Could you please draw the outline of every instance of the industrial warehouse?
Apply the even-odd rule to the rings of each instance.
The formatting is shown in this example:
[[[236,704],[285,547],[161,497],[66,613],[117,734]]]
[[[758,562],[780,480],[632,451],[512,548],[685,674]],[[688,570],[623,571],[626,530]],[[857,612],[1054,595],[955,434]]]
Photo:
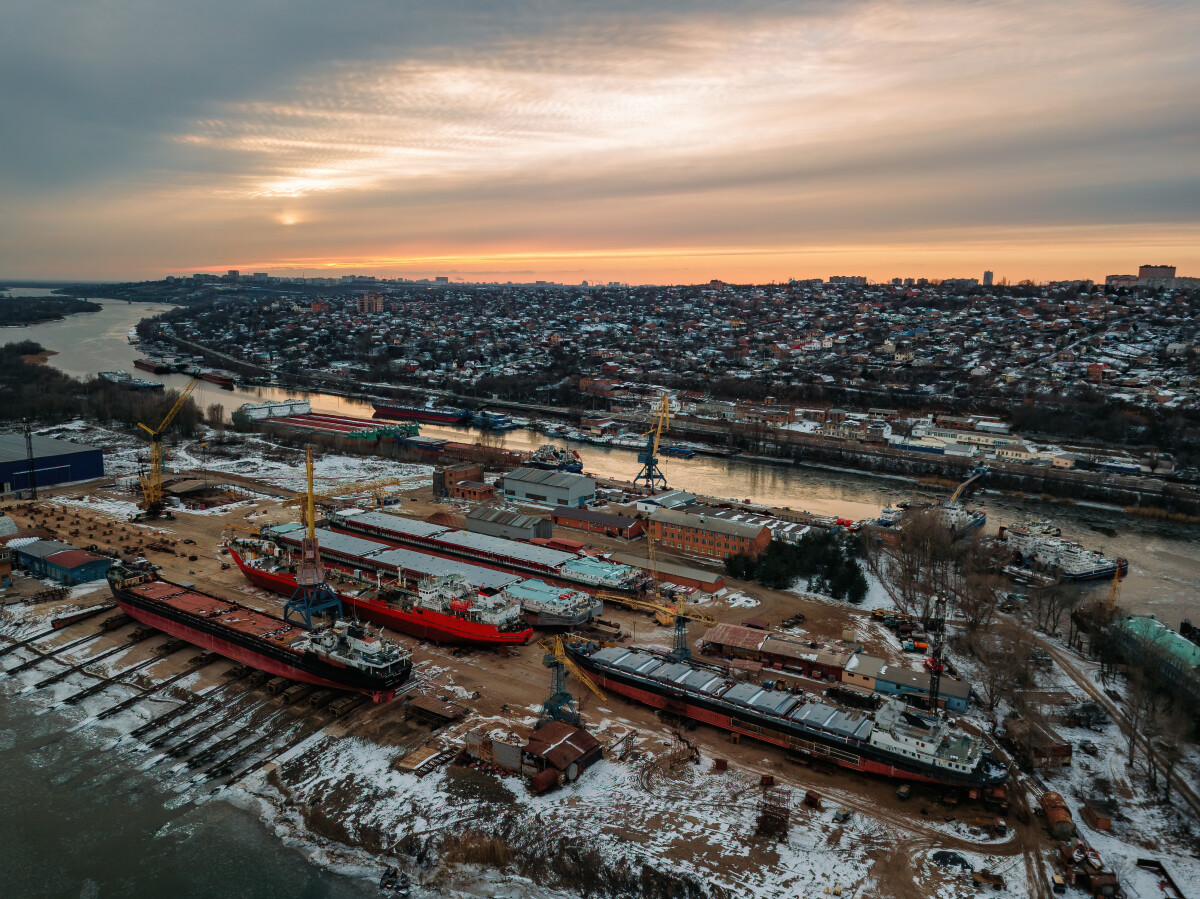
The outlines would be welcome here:
[[[34,487],[45,487],[93,479],[104,476],[103,452],[99,449],[62,440],[11,432],[0,434],[0,493],[27,491]]]

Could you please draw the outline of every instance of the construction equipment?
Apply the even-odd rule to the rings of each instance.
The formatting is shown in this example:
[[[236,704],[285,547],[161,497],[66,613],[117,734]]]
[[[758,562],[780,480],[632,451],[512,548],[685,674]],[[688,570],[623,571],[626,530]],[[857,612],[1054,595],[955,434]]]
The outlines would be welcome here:
[[[297,588],[284,607],[284,621],[292,621],[296,615],[296,622],[312,630],[312,615],[336,610],[338,616],[342,615],[342,604],[335,592],[327,585],[315,530],[315,519],[313,485],[313,468],[312,445],[306,446],[306,477],[307,487],[306,524],[307,532],[301,543],[300,555],[295,576]]]
[[[545,702],[539,720],[539,727],[551,721],[561,721],[575,726],[579,726],[579,715],[572,696],[566,688],[566,674],[568,670],[582,683],[602,701],[607,701],[607,697],[582,669],[573,662],[566,653],[560,636],[556,635],[552,638],[540,641],[539,645],[546,651],[543,661],[544,666],[552,670],[552,692]]]
[[[142,512],[137,518],[142,519],[153,519],[162,517],[165,507],[163,496],[163,477],[164,455],[162,437],[201,380],[200,376],[194,376],[180,393],[176,401],[159,426],[153,429],[142,423],[138,425],[149,434],[151,439],[151,457],[149,471],[140,478],[143,493]]]
[[[670,658],[676,662],[690,657],[690,651],[687,645],[687,624],[692,620],[712,627],[718,623],[715,618],[694,610],[684,597],[676,599],[674,607],[661,602],[639,599],[605,591],[596,593],[598,598],[633,609],[651,612],[658,623],[667,626],[674,625],[675,630]]]
[[[659,487],[666,488],[667,481],[658,464],[658,455],[662,434],[668,429],[670,417],[669,397],[665,392],[661,397],[653,417],[649,430],[643,435],[646,439],[646,446],[638,455],[638,461],[642,464],[642,468],[633,480],[634,485],[642,483],[652,491]]]

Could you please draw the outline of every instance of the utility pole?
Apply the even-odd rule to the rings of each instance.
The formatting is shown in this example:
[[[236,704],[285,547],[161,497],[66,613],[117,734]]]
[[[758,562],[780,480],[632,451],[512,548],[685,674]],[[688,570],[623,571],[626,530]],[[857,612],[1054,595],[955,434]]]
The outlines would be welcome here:
[[[23,430],[25,438],[27,450],[28,468],[29,488],[31,493],[31,499],[36,500],[37,496],[35,459],[32,442],[32,434],[31,425],[28,419],[23,419]]]

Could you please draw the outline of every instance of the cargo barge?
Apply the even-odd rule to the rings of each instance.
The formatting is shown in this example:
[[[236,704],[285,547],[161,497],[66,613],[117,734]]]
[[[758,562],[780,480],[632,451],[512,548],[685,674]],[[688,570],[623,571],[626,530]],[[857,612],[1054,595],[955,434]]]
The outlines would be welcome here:
[[[329,515],[332,528],[417,548],[424,552],[466,559],[472,563],[505,571],[537,576],[558,584],[633,594],[639,593],[650,583],[650,577],[643,570],[597,558],[518,541],[470,532],[385,513],[349,510]]]
[[[205,371],[200,374],[201,379],[215,384],[224,389],[234,390],[234,377],[229,373],[218,371]]]
[[[389,702],[411,674],[412,666],[410,652],[357,624],[343,621],[311,632],[273,616],[187,586],[169,582],[146,570],[118,564],[108,571],[107,578],[117,605],[134,619],[200,647],[272,674],[321,686],[355,691],[370,696],[375,702]]]
[[[771,689],[753,683],[735,681],[717,669],[689,660],[672,662],[665,653],[585,642],[566,643],[568,654],[603,688],[660,710],[775,745],[802,756],[826,761],[852,770],[891,778],[970,788],[987,788],[1003,784],[1009,775],[1006,766],[994,760],[982,741],[952,727],[947,722],[917,713],[895,698],[873,713],[838,708],[810,697]]]
[[[172,372],[172,367],[164,363],[154,360],[144,358],[134,359],[134,366],[140,369],[156,374],[163,374]]]
[[[532,637],[532,630],[522,617],[520,605],[505,597],[484,597],[459,574],[423,578],[419,583],[416,595],[403,590],[382,588],[360,592],[337,589],[336,593],[345,606],[366,620],[433,642],[466,645],[524,644]],[[273,566],[270,559],[245,560],[230,546],[230,554],[241,572],[255,586],[285,596],[292,596],[297,590],[295,574],[286,567]]]
[[[448,424],[462,424],[470,422],[474,416],[470,410],[463,408],[457,409],[430,405],[422,406],[413,406],[394,403],[372,403],[376,415],[387,418]]]
[[[375,572],[378,578],[395,579],[398,587],[416,589],[423,578],[453,576],[461,577],[482,595],[500,594],[510,602],[516,603],[530,626],[549,629],[566,629],[580,627],[603,614],[603,603],[584,591],[552,586],[542,580],[394,545],[318,527],[316,531],[322,559],[329,563],[363,571]],[[300,547],[303,527],[292,524],[265,529],[261,533],[283,547],[295,549]]]

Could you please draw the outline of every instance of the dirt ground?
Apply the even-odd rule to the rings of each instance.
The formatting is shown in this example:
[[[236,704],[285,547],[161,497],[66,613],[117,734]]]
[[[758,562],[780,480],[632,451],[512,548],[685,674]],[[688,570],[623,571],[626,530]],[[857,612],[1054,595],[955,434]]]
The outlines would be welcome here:
[[[161,567],[166,579],[193,583],[203,590],[237,597],[239,601],[279,614],[283,600],[249,586],[221,549],[224,540],[264,523],[295,520],[295,512],[271,498],[196,515],[177,511],[175,519],[139,525],[121,519],[119,502],[136,502],[134,494],[87,485],[46,492],[37,504],[10,503],[0,509],[22,528],[42,528],[80,548],[93,544],[105,555],[142,555]],[[983,806],[952,809],[939,803],[940,796],[918,790],[907,802],[895,797],[896,784],[853,774],[802,767],[786,761],[781,750],[750,742],[734,743],[725,732],[700,725],[688,734],[707,754],[747,770],[772,775],[796,791],[815,790],[840,806],[892,823],[911,835],[910,843],[890,849],[877,862],[890,870],[888,885],[897,897],[922,895],[908,871],[914,851],[928,847],[978,849],[973,841],[949,836],[924,824],[935,817],[964,819],[987,813]],[[537,711],[550,689],[550,673],[543,664],[544,651],[534,643],[505,656],[491,649],[454,650],[420,642],[400,633],[387,635],[412,649],[414,666],[429,677],[431,686],[454,693],[448,698],[487,718],[527,719]],[[753,584],[728,581],[727,586],[759,600],[756,609],[728,608],[718,600],[705,604],[705,611],[722,622],[738,623],[751,615],[774,624],[800,610],[808,617],[802,630],[815,639],[839,640],[845,628],[854,627],[870,653],[889,654],[895,650],[865,623],[870,611],[823,604]],[[355,716],[348,733],[386,745],[408,744],[428,737],[429,728],[406,721],[399,703],[368,708]],[[649,733],[661,732],[663,723],[652,710],[612,695],[604,703],[571,681],[585,719],[602,706],[625,725]],[[609,605],[605,618],[619,622],[632,643],[670,646],[671,629],[656,625],[651,616]],[[562,528],[561,534],[603,549],[645,555],[645,541],[611,540]],[[452,507],[432,502],[428,487],[409,495],[391,511],[423,517]],[[1024,826],[1001,850],[1002,854],[1034,853],[1046,844],[1035,826]],[[143,672],[162,679],[181,669],[195,653],[181,650]],[[148,657],[166,640],[154,636],[121,657],[123,667]],[[96,649],[119,646],[134,629],[131,625],[98,637]],[[39,581],[15,575],[12,595],[26,595],[45,586]],[[78,606],[109,601],[107,585],[65,605]],[[193,689],[217,682],[225,665],[207,667]],[[661,559],[694,566],[697,561],[663,552]],[[70,630],[44,645],[61,645],[79,634]],[[703,625],[693,624],[689,629],[693,647],[703,632]],[[238,478],[247,487],[253,479]]]

